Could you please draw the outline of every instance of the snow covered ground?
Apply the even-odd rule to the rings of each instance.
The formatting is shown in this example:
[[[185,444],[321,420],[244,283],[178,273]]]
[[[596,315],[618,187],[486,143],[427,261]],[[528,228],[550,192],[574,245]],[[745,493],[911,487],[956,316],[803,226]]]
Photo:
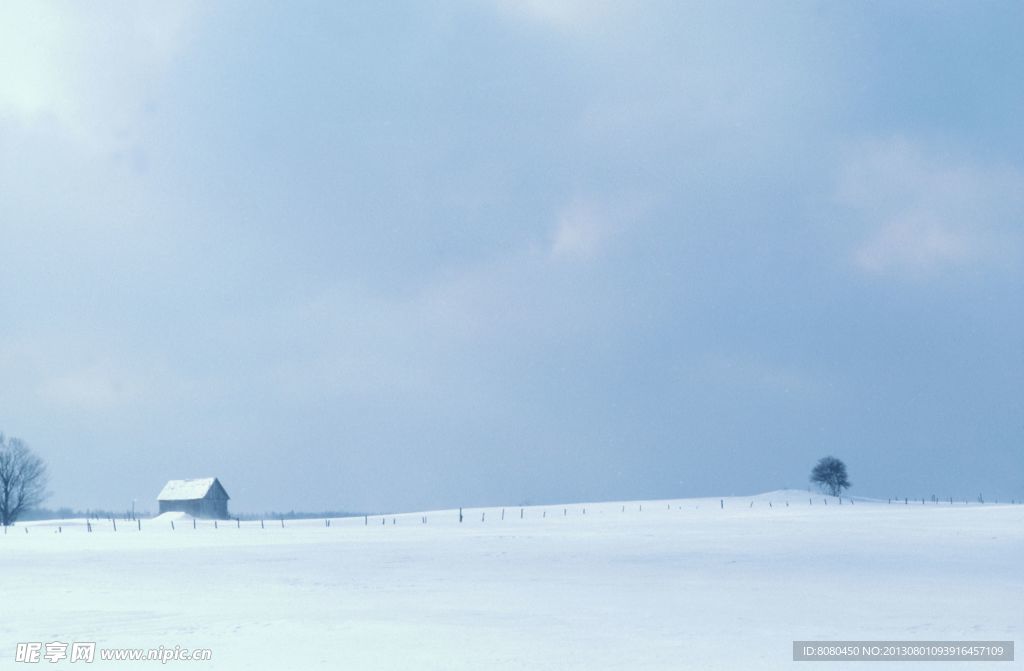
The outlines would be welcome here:
[[[792,662],[792,641],[820,639],[1019,640],[1024,624],[1024,505],[849,502],[792,491],[719,499],[572,504],[512,508],[467,509],[460,525],[457,510],[338,520],[273,521],[214,524],[182,518],[143,520],[141,532],[134,523],[97,521],[89,534],[83,520],[22,523],[0,536],[0,668],[77,668],[68,662],[14,665],[17,642],[96,642],[99,648],[210,648],[211,662],[170,662],[168,666],[217,669],[675,669],[884,668],[886,664]],[[159,668],[159,662],[100,662],[84,668]],[[921,668],[978,668],[964,662],[928,663]],[[994,664],[999,669],[1023,668],[1018,662]]]

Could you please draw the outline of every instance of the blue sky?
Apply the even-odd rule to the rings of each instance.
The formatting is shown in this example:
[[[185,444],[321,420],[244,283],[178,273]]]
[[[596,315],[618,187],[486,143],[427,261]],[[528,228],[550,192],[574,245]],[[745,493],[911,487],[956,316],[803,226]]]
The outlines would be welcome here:
[[[830,453],[846,460],[856,494],[1024,498],[1024,86],[1021,3],[612,3],[556,2],[78,4],[13,2],[0,9],[0,430],[24,439],[51,464],[51,506],[149,507],[166,478],[218,475],[241,510],[302,509],[396,510],[458,505],[742,493],[803,486],[816,459]]]

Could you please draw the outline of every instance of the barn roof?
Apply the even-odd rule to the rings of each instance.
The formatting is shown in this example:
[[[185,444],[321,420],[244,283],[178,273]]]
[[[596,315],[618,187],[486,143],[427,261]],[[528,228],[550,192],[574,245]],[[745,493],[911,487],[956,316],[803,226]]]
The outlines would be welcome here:
[[[205,498],[214,486],[224,492],[226,498],[227,494],[216,477],[205,478],[176,480],[169,480],[158,496],[158,500],[167,501],[193,500]]]

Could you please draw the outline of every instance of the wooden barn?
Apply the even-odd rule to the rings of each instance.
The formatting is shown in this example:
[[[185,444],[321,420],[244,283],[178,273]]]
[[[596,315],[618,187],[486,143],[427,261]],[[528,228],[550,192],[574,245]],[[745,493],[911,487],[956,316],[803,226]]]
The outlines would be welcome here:
[[[217,478],[198,478],[200,479],[169,480],[158,496],[159,512],[183,512],[197,518],[228,519],[227,503],[230,497]]]

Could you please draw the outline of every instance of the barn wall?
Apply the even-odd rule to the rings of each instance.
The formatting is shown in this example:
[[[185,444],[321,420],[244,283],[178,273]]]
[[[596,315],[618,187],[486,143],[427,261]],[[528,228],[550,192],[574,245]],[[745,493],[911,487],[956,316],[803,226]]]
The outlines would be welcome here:
[[[165,512],[182,512],[197,517],[201,516],[200,500],[183,500],[181,501],[159,501],[159,510],[161,514]]]
[[[227,504],[227,500],[204,499],[200,501],[201,506],[200,511],[200,516],[209,518],[220,519],[228,519]]]
[[[218,500],[201,499],[197,500],[171,501],[159,501],[159,510],[161,514],[167,512],[183,512],[194,517],[216,519],[229,519],[226,500]]]

